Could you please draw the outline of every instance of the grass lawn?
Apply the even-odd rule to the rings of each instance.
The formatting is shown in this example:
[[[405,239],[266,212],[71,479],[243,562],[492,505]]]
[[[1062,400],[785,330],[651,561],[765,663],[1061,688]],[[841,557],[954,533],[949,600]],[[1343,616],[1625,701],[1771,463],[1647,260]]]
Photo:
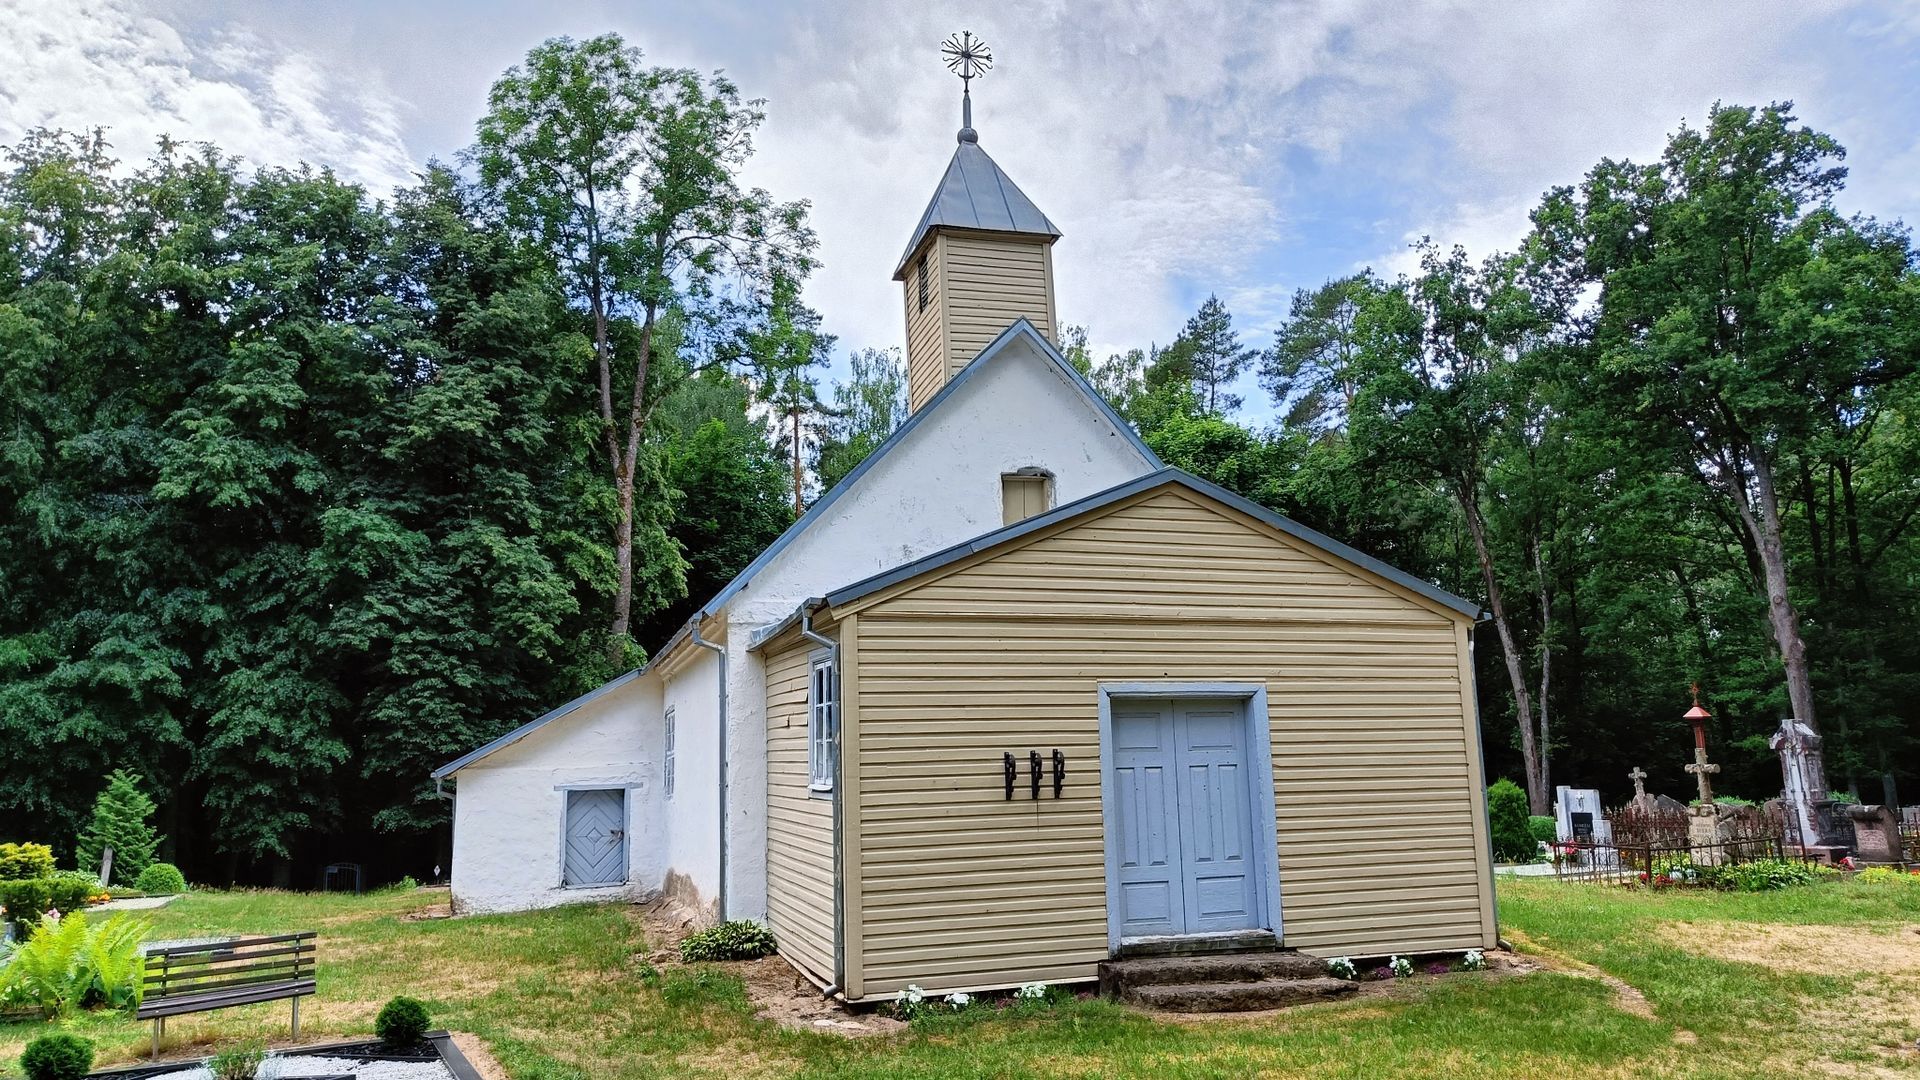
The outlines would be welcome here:
[[[583,906],[522,915],[445,919],[408,918],[446,894],[388,892],[359,898],[261,892],[195,893],[152,915],[156,937],[313,928],[321,932],[319,994],[302,1005],[303,1034],[315,1039],[367,1033],[382,1002],[403,991],[429,1001],[436,1025],[480,1035],[514,1080],[610,1080],[662,1076],[859,1078],[1364,1076],[1369,1077],[1710,1077],[1920,1074],[1920,884],[1825,884],[1751,896],[1675,891],[1650,894],[1548,881],[1501,881],[1502,928],[1550,969],[1519,976],[1457,975],[1415,979],[1355,1000],[1256,1016],[1177,1024],[1089,1000],[1034,1019],[971,1015],[924,1024],[900,1035],[856,1039],[780,1028],[756,1017],[740,980],[720,969],[667,967],[656,981],[641,978],[642,924],[627,907]],[[285,1002],[170,1020],[168,1055],[248,1037],[286,1038]],[[147,1028],[122,1017],[92,1013],[69,1025],[100,1043],[102,1063],[133,1060],[146,1050]],[[21,1046],[47,1025],[0,1022],[0,1070],[12,1069]]]

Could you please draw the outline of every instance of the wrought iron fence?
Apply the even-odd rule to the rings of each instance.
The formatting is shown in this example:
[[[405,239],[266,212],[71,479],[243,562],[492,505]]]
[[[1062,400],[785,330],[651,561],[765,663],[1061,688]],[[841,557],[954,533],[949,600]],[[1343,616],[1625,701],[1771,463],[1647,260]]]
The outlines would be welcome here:
[[[1759,807],[1726,810],[1719,826],[1724,839],[1702,843],[1692,839],[1690,811],[1625,807],[1608,814],[1609,835],[1577,838],[1552,844],[1548,849],[1556,874],[1562,878],[1652,885],[1685,884],[1699,879],[1698,869],[1768,860],[1815,863],[1821,860],[1785,843],[1785,822],[1780,814]]]

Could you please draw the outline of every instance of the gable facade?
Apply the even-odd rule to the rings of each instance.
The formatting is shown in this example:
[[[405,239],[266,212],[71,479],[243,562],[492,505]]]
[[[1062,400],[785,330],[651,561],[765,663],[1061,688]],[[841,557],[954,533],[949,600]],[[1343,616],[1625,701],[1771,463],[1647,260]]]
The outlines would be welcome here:
[[[1259,745],[1242,747],[1245,798],[1257,800],[1238,821],[1258,876],[1237,885],[1255,920],[1290,946],[1325,954],[1441,951],[1493,946],[1495,938],[1468,639],[1470,616],[1172,481],[825,608],[816,617],[838,641],[842,691],[841,918],[846,929],[838,971],[808,971],[824,981],[839,976],[850,999],[890,997],[911,982],[932,992],[1087,979],[1119,943],[1115,817],[1129,793],[1116,790],[1115,726],[1128,709],[1170,710],[1184,698],[1193,713],[1253,709]],[[1043,759],[1040,798],[1031,797],[1029,754]],[[1014,798],[1008,799],[1002,763],[1009,753],[1018,765]],[[1051,790],[1054,750],[1065,762],[1059,796]],[[806,646],[782,640],[777,664]],[[783,922],[822,919],[797,907]],[[786,867],[776,867],[775,892],[786,888]],[[818,966],[819,950],[795,963]]]

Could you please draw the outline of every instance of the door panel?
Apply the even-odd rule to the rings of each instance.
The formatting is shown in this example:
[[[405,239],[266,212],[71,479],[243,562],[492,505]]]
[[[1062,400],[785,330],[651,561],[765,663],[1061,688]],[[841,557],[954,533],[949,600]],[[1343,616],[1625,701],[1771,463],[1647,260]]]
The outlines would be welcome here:
[[[1183,879],[1187,933],[1211,933],[1255,928],[1259,920],[1257,877],[1259,862],[1252,844],[1251,794],[1248,782],[1245,707],[1242,701],[1200,701],[1174,702],[1176,739],[1186,781],[1182,796]]]
[[[1185,889],[1182,884],[1177,819],[1178,796],[1174,760],[1173,712],[1168,703],[1153,702],[1115,703],[1112,718],[1114,785],[1118,883],[1123,937],[1181,933],[1184,922]]]
[[[623,883],[627,877],[625,825],[625,790],[583,790],[567,792],[563,873],[563,883],[570,887]]]
[[[1244,701],[1223,699],[1190,701],[1116,700],[1112,707],[1115,836],[1120,933],[1122,937],[1226,932],[1257,927],[1260,922],[1258,874],[1261,863],[1254,839]]]

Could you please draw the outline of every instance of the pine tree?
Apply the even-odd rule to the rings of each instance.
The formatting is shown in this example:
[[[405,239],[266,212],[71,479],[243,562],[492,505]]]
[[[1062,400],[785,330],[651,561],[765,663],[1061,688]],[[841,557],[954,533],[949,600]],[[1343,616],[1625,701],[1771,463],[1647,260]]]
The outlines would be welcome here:
[[[92,822],[79,838],[76,853],[79,870],[96,873],[105,847],[113,850],[112,880],[130,885],[153,860],[161,839],[149,822],[156,805],[140,788],[141,776],[117,768],[109,775],[107,785],[95,802]]]

